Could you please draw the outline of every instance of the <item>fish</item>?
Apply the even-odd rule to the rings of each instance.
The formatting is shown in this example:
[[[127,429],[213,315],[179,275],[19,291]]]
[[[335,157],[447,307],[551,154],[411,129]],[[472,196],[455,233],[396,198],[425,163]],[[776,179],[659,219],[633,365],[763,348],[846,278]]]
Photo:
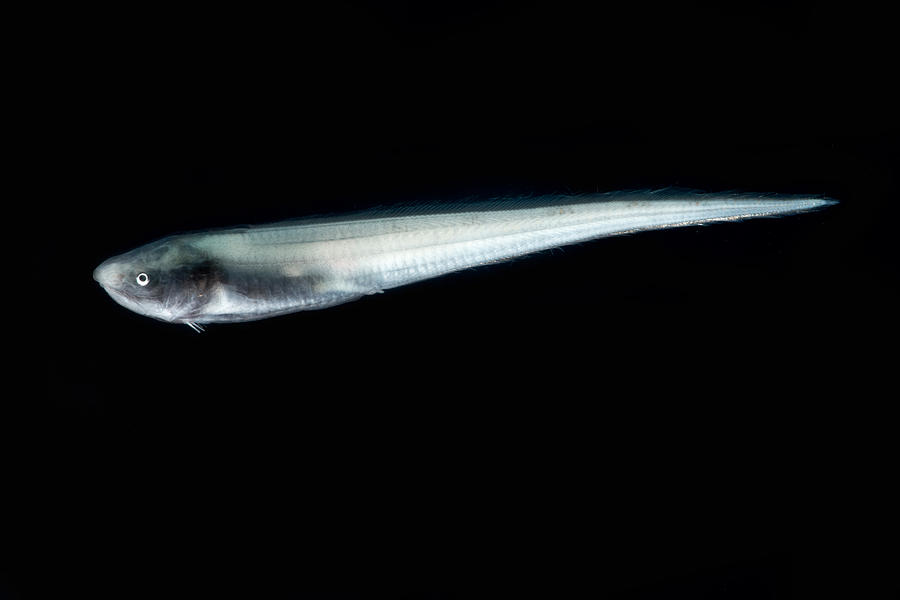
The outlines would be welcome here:
[[[92,275],[113,300],[136,313],[166,322],[185,324],[200,333],[206,324],[254,321],[301,311],[325,309],[404,285],[563,246],[606,237],[653,230],[786,215],[820,209],[837,202],[824,196],[804,195],[699,192],[692,190],[667,189],[619,191],[593,194],[514,197],[451,204],[407,205],[374,209],[344,215],[311,217],[266,224],[204,230],[171,235],[111,258],[98,265]]]

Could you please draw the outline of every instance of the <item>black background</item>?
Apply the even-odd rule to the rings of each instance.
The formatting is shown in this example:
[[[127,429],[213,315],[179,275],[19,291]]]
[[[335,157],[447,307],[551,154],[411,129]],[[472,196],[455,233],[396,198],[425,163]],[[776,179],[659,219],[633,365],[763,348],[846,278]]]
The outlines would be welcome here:
[[[7,549],[0,593],[12,597],[469,597],[762,598],[843,595],[874,598],[895,589],[896,556],[885,543],[896,523],[888,490],[897,468],[890,377],[896,363],[896,98],[891,19],[863,8],[815,3],[677,3],[463,2],[332,3],[285,8],[204,6],[83,9],[42,16],[34,99],[37,169],[25,196],[42,228],[24,260],[30,276],[26,341],[16,347],[15,374],[28,382],[9,398]],[[115,305],[89,276],[103,259],[172,232],[415,201],[448,202],[461,198],[671,186],[824,194],[842,203],[809,215],[619,237],[442,278],[331,309],[241,325],[211,326],[205,335],[137,316]]]

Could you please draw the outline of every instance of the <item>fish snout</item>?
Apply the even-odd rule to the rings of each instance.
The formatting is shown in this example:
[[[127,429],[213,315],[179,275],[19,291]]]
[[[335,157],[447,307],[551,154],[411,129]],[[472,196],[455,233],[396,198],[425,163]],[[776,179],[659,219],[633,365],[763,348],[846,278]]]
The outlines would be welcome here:
[[[121,287],[124,276],[124,272],[120,263],[108,260],[98,266],[93,272],[93,277],[99,284],[105,288],[117,289]]]

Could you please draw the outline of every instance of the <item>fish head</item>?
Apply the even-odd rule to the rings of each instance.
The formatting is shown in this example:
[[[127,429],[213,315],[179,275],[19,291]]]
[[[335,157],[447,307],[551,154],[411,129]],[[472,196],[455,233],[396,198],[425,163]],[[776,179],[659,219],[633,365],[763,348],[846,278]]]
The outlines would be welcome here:
[[[182,236],[172,236],[146,245],[104,261],[93,271],[93,277],[116,302],[134,312],[168,322],[187,323],[197,320],[203,308],[209,301],[217,280],[217,274],[212,261],[193,246]]]

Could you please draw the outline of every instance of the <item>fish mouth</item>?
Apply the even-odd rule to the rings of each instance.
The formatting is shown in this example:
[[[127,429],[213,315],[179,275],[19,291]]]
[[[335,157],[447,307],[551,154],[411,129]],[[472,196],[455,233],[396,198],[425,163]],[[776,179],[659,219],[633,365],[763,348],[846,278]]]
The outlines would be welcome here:
[[[124,284],[125,270],[121,262],[110,259],[100,264],[93,272],[93,278],[113,300],[122,306],[136,312],[143,314],[145,313],[139,301],[127,292],[126,286]]]
[[[144,302],[128,293],[124,286],[121,285],[121,281],[117,283],[114,278],[111,281],[109,273],[101,271],[95,270],[94,278],[99,283],[101,287],[115,303],[135,313],[142,315],[165,320],[165,319],[154,313]]]

